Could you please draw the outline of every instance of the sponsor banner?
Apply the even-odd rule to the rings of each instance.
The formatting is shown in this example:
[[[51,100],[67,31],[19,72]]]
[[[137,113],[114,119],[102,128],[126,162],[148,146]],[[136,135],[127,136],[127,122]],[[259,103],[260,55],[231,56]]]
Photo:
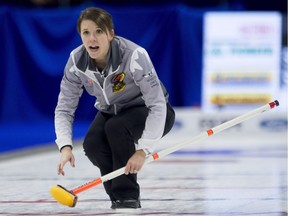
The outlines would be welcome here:
[[[281,102],[281,103],[286,105],[280,108],[287,112],[288,110],[288,48],[286,47],[285,46],[282,50],[282,59],[281,64],[280,89],[279,102]]]
[[[225,130],[219,133],[223,134],[222,139],[226,140],[229,139],[236,139],[240,138],[242,139],[249,138],[253,138],[261,140],[269,137],[273,139],[278,139],[283,140],[284,143],[287,138],[287,116],[285,112],[280,112],[275,110],[271,110],[271,111],[261,114],[239,124]],[[211,112],[209,113],[205,113],[198,110],[191,109],[187,108],[175,108],[176,116],[176,121],[172,131],[172,135],[170,136],[175,136],[183,138],[191,138],[196,135],[216,126],[233,119],[243,114],[243,112],[241,113],[218,112],[217,114]],[[214,136],[218,136],[217,134]]]
[[[239,105],[244,104],[248,105],[255,104],[264,104],[268,103],[272,101],[272,95],[270,94],[247,94],[241,93],[243,94],[212,94],[210,98],[210,103],[218,106],[233,105]]]
[[[265,72],[260,73],[254,72],[246,73],[248,72],[239,72],[231,73],[227,72],[223,72],[221,73],[212,73],[211,76],[211,83],[220,83],[228,85],[229,84],[234,84],[232,85],[238,84],[242,84],[244,81],[245,83],[247,82],[251,84],[258,85],[267,84],[272,81],[271,73]]]
[[[245,111],[279,98],[280,87],[281,55],[281,14],[274,12],[209,12],[205,14],[204,23],[203,65],[202,92],[202,103],[201,107],[203,111],[234,110]],[[225,31],[223,31],[223,26],[226,26]]]

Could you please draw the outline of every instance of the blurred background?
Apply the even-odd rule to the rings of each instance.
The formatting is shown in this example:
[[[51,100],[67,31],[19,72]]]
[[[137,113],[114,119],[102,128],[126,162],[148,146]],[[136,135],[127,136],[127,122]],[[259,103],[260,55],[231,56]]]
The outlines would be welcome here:
[[[97,1],[71,0],[0,0],[0,7],[0,63],[1,67],[0,92],[0,156],[36,147],[55,147],[54,112],[64,67],[71,51],[82,42],[76,30],[76,22],[81,10],[89,6],[101,7],[113,15],[116,34],[127,38],[142,46],[148,51],[158,74],[170,94],[170,101],[179,114],[175,127],[190,131],[197,132],[215,126],[231,117],[262,105],[276,99],[280,101],[280,107],[268,117],[249,123],[243,132],[272,133],[272,137],[281,134],[281,138],[287,139],[287,0],[264,1],[260,0],[158,0],[101,0]],[[84,92],[76,113],[74,132],[75,139],[81,139],[97,111],[94,107],[95,99]],[[189,130],[184,126],[191,124]]]

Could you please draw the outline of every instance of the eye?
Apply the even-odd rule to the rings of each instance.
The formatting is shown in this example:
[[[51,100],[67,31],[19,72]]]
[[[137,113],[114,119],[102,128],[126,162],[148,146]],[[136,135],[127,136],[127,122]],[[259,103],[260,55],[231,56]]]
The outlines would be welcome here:
[[[103,30],[101,29],[97,29],[96,32],[96,34],[102,34],[103,32]]]
[[[85,30],[81,33],[84,35],[88,35],[89,33],[89,31]]]

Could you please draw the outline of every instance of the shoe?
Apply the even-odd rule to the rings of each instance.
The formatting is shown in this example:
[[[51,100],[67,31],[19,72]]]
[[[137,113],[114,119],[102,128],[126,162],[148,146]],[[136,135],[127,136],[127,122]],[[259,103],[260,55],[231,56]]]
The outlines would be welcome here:
[[[116,209],[116,201],[111,201],[111,209]]]
[[[134,209],[141,208],[140,200],[128,199],[130,200],[120,200],[112,201],[111,209],[117,209],[130,208]]]

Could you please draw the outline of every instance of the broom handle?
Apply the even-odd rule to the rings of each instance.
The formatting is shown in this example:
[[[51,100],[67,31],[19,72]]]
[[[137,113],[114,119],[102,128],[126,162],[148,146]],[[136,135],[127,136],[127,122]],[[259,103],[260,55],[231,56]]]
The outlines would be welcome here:
[[[199,134],[199,135],[195,136],[192,138],[182,143],[180,143],[174,146],[169,148],[153,154],[146,158],[144,165],[156,160],[164,157],[184,147],[185,146],[194,142],[202,140],[208,137],[218,133],[226,129],[236,125],[266,111],[270,110],[279,105],[279,103],[276,99],[275,101],[269,103],[251,111],[246,113],[226,122],[219,125]],[[79,193],[97,185],[107,181],[115,178],[125,173],[125,167],[116,170],[92,181],[74,189],[71,191],[75,194]]]

